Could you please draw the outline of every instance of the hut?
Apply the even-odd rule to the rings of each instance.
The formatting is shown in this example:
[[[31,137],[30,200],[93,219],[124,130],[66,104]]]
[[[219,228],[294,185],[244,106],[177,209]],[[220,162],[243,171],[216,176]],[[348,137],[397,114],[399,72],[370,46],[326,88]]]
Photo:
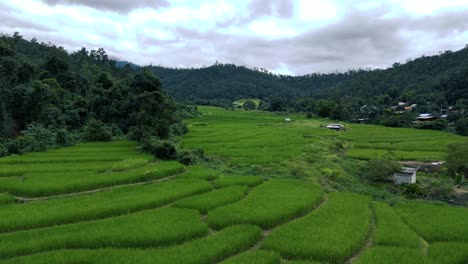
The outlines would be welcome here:
[[[340,131],[345,129],[345,126],[341,124],[330,124],[325,127],[332,130]]]
[[[395,184],[411,184],[416,182],[416,172],[418,171],[419,167],[415,168],[407,167],[401,167],[403,168],[399,171],[394,173],[393,175],[393,179]]]

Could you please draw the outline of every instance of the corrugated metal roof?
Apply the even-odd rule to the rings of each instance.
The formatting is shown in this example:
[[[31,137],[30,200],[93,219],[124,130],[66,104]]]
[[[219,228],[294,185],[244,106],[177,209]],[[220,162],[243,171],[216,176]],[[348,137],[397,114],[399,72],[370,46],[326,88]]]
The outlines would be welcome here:
[[[412,174],[416,172],[419,168],[420,167],[416,168],[406,167],[402,167],[402,169],[398,172],[403,173]]]

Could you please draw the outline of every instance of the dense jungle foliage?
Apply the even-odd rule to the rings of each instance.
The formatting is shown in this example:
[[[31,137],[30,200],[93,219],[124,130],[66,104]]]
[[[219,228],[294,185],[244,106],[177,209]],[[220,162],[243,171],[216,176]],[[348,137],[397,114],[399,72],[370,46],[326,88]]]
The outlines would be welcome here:
[[[34,39],[27,41],[18,33],[11,35],[0,35],[0,156],[16,153],[45,150],[56,146],[72,144],[81,141],[107,141],[127,133],[131,139],[154,144],[158,140],[165,140],[187,131],[181,120],[190,108],[179,105],[161,89],[161,82],[146,68],[135,69],[129,65],[116,68],[115,61],[111,60],[103,49],[89,51],[84,48],[70,54],[63,48],[49,43],[39,43]]]

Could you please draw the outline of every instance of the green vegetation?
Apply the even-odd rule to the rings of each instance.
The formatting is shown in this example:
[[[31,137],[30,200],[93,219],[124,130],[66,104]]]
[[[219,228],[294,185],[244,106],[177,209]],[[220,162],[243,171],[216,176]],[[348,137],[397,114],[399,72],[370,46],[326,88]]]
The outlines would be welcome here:
[[[15,202],[15,198],[13,196],[6,193],[0,193],[0,205],[3,205],[13,203]]]
[[[355,263],[362,264],[373,264],[377,263],[386,264],[392,264],[396,263],[403,264],[433,264],[437,263],[428,258],[424,256],[422,250],[414,248],[390,247],[377,246],[369,249],[365,251],[361,257]]]
[[[375,210],[376,220],[376,228],[374,236],[374,244],[377,245],[390,246],[413,247],[419,247],[421,244],[421,240],[417,234],[408,226],[404,223],[400,216],[388,205],[384,203],[379,202],[375,202],[373,206]]]
[[[404,160],[421,160],[425,161],[444,160],[446,151],[448,145],[455,142],[460,143],[465,141],[464,137],[438,131],[400,128],[394,128],[370,125],[364,125],[352,124],[347,132],[340,135],[339,138],[350,141],[354,143],[354,147],[347,151],[347,156],[359,159],[365,159],[378,158],[389,154],[389,152],[394,155],[397,159]]]
[[[113,165],[110,169],[110,170],[115,172],[118,171],[125,171],[127,170],[136,168],[141,167],[148,163],[148,161],[143,159],[126,159],[122,161]]]
[[[468,259],[468,243],[457,243],[450,242],[446,243],[434,243],[430,245],[429,249],[428,254],[434,261],[434,263],[443,264],[464,264]]]
[[[208,221],[209,225],[217,229],[230,225],[239,224],[253,224],[258,225],[264,228],[270,228],[274,226],[298,216],[317,206],[323,198],[323,192],[320,187],[313,184],[302,181],[292,180],[270,180],[251,191],[246,198],[238,202],[214,209],[208,213]]]
[[[129,135],[131,139],[145,143],[151,141],[169,139],[187,132],[180,116],[190,108],[177,105],[162,89],[162,83],[147,69],[137,69],[130,67],[117,67],[115,61],[111,60],[103,49],[89,51],[84,48],[78,51],[69,53],[62,47],[26,40],[17,32],[12,35],[1,34],[0,39],[1,54],[0,59],[0,93],[2,97],[0,101],[0,134],[1,156],[36,151],[42,151],[61,146],[65,146],[84,141],[110,141],[114,138]]]
[[[245,225],[241,225],[226,228],[218,232],[208,236],[172,247],[142,250],[140,249],[115,249],[109,248],[97,250],[66,250],[54,251],[6,260],[0,263],[17,263],[15,264],[24,263],[32,264],[47,263],[93,263],[108,264],[139,263],[143,264],[150,263],[166,263],[177,264],[181,263],[194,264],[212,263],[223,259],[246,249],[255,243],[261,237],[261,231],[258,227]]]
[[[235,185],[243,185],[251,187],[255,187],[263,182],[262,178],[258,176],[251,176],[231,175],[222,175],[220,178],[216,179],[213,183],[216,188],[220,188]]]
[[[173,161],[164,161],[159,163],[151,164],[138,168],[119,172],[103,172],[99,173],[94,171],[81,171],[67,172],[51,172],[29,173],[16,177],[0,177],[0,191],[6,191],[13,194],[25,197],[33,197],[63,194],[85,191],[105,187],[121,184],[131,183],[159,179],[182,172],[184,168],[180,163]]]
[[[468,209],[466,208],[453,207],[440,204],[434,204],[419,202],[404,202],[397,205],[396,208],[397,212],[401,215],[407,224],[428,242],[468,242],[468,227],[466,224],[466,219],[468,219]]]
[[[178,243],[207,234],[208,228],[206,224],[202,222],[199,213],[194,210],[173,208],[164,208],[162,209],[152,210],[105,219],[39,229],[4,234],[0,234],[0,240],[9,242],[0,244],[0,256],[4,258],[60,249],[94,248],[115,247],[121,248],[132,247],[154,247]]]
[[[294,220],[275,229],[271,233],[264,241],[262,248],[276,251],[288,259],[310,259],[334,263],[342,263],[361,247],[368,232],[370,219],[369,198],[364,196],[352,193],[330,193],[327,203],[317,210],[313,211],[304,217]]]
[[[188,172],[183,175],[180,176],[182,177],[191,178],[207,180],[213,180],[217,178],[219,173],[217,171],[199,165],[195,165],[195,166],[188,167]]]
[[[177,207],[192,208],[197,210],[204,214],[213,209],[223,205],[237,201],[244,197],[247,193],[248,187],[244,186],[232,186],[210,192],[186,198],[176,201],[173,205]]]
[[[192,179],[183,179],[166,182],[150,184],[141,186],[131,186],[118,188],[103,192],[93,194],[76,196],[59,199],[55,199],[43,201],[32,202],[24,204],[11,204],[0,207],[0,232],[14,231],[82,221],[102,218],[119,215],[144,209],[154,208],[171,202],[177,199],[204,192],[211,190],[212,186],[208,183],[204,181]]]
[[[239,255],[233,257],[221,262],[221,264],[279,264],[281,263],[279,254],[272,252],[261,250],[254,250],[252,251],[248,251]]]

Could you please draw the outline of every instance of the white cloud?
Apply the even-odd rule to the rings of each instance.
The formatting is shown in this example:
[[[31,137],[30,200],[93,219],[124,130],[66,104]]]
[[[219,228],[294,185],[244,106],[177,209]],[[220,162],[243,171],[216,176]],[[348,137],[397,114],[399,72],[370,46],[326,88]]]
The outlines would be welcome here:
[[[40,41],[56,43],[72,51],[84,46],[88,49],[103,47],[112,56],[142,64],[154,63],[169,66],[195,66],[210,65],[216,61],[266,68],[283,73],[306,73],[314,71],[330,71],[361,67],[383,67],[410,57],[433,54],[437,54],[439,50],[456,49],[464,46],[468,33],[468,2],[456,0],[445,1],[433,0],[387,0],[378,2],[370,0],[248,0],[154,1],[138,0],[134,1],[62,0],[7,0],[0,3],[0,29],[4,34],[19,31],[27,38],[35,37]]]

